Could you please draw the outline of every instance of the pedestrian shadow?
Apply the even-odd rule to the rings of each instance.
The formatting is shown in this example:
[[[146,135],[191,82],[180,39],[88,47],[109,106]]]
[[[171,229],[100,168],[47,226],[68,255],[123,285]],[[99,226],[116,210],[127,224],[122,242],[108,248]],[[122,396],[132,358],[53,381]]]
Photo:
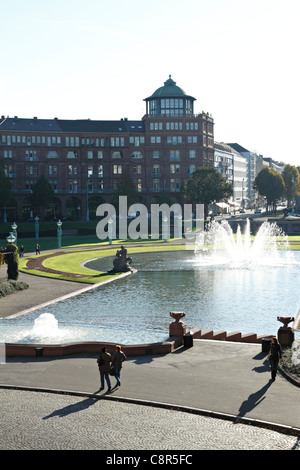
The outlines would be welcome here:
[[[270,378],[269,382],[256,392],[250,395],[249,396],[241,405],[239,410],[238,417],[240,417],[244,416],[249,412],[251,411],[260,404],[262,403],[262,402],[265,398],[264,394],[265,394],[272,383],[271,379]]]
[[[268,359],[266,358],[263,363],[262,365],[252,368],[252,370],[258,373],[265,373],[270,371],[270,363]]]
[[[59,417],[65,417],[71,414],[79,412],[83,410],[87,409],[97,403],[100,399],[106,395],[108,395],[112,392],[118,387],[114,386],[110,391],[106,391],[101,395],[95,395],[101,390],[99,389],[92,394],[96,396],[93,396],[89,397],[79,402],[69,405],[66,406],[60,409],[54,411],[50,414],[42,418],[44,420],[58,416]]]
[[[64,417],[69,415],[86,409],[95,404],[99,400],[96,398],[90,397],[86,399],[76,403],[69,405],[66,406],[60,409],[54,411],[50,414],[42,418],[44,420],[58,416],[59,417]]]

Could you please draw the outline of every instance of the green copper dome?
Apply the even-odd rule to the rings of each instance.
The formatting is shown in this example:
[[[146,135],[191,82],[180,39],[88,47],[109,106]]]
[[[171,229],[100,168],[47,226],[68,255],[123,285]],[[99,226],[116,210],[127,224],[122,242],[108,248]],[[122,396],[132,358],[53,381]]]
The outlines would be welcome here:
[[[146,100],[150,100],[154,98],[190,98],[194,100],[196,99],[192,97],[187,95],[182,89],[183,88],[178,87],[175,82],[171,79],[171,74],[168,79],[165,83],[164,81],[164,86],[161,87],[156,90],[150,97],[144,99]]]

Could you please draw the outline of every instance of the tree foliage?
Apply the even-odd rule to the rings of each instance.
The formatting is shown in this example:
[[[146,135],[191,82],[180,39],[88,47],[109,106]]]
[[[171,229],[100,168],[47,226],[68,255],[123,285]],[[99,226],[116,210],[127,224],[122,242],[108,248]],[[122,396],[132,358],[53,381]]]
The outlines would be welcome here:
[[[190,178],[186,181],[184,189],[185,195],[191,202],[196,203],[204,204],[204,215],[207,219],[209,204],[215,201],[220,201],[229,198],[233,193],[232,185],[226,181],[216,169],[211,167],[201,167],[194,171],[194,172]]]
[[[43,174],[32,187],[31,203],[36,210],[39,207],[45,207],[54,201],[54,191],[51,184],[49,182]]]
[[[287,199],[288,203],[288,208],[289,206],[290,208],[293,197],[293,193],[294,191],[294,195],[299,194],[300,194],[300,175],[297,167],[287,164],[284,168],[282,175],[285,185],[285,195]],[[293,176],[294,178],[294,184],[293,181]]]
[[[126,170],[119,178],[118,181],[117,186],[112,197],[112,203],[116,209],[118,208],[119,202],[119,196],[127,196],[127,205],[128,207],[133,204],[140,202],[140,195],[133,180],[130,175]]]
[[[275,210],[277,201],[284,195],[285,187],[284,181],[282,177],[279,173],[272,169],[265,167],[259,172],[254,181],[253,188],[258,191],[261,196],[265,196],[267,200],[267,205],[273,207],[273,210]]]

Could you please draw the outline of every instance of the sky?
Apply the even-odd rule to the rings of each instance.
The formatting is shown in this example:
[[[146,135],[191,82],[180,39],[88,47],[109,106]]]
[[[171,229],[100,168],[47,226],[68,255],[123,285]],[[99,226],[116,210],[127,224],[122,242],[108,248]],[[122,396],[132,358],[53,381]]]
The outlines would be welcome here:
[[[138,0],[15,0],[11,2],[0,0],[0,52],[1,62],[0,85],[0,115],[8,116],[71,119],[117,120],[126,117],[133,120],[140,120],[146,112],[145,100],[170,77],[188,94],[196,98],[194,113],[209,112],[215,120],[215,141],[236,143],[267,158],[300,166],[300,149],[298,145],[300,97],[300,63],[299,56],[300,34],[299,22],[300,0]]]

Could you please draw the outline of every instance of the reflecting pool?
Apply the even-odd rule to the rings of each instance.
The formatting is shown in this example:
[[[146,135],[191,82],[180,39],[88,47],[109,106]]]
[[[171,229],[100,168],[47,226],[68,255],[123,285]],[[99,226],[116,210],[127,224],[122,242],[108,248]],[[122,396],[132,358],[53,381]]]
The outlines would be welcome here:
[[[210,261],[206,254],[189,251],[155,252],[146,254],[136,254],[132,248],[129,255],[133,258],[132,266],[137,269],[137,273],[82,294],[51,305],[17,318],[0,320],[0,342],[45,343],[51,344],[84,341],[103,341],[133,344],[162,341],[168,337],[169,324],[172,320],[169,311],[183,311],[187,314],[184,320],[188,328],[209,328],[214,330],[237,331],[244,333],[275,334],[281,325],[277,320],[277,316],[284,315],[296,316],[300,306],[300,252],[278,252],[278,258],[267,264],[245,263],[238,267],[227,262],[217,262],[214,253],[214,263]],[[91,261],[87,267],[103,271],[111,269],[113,257]]]

